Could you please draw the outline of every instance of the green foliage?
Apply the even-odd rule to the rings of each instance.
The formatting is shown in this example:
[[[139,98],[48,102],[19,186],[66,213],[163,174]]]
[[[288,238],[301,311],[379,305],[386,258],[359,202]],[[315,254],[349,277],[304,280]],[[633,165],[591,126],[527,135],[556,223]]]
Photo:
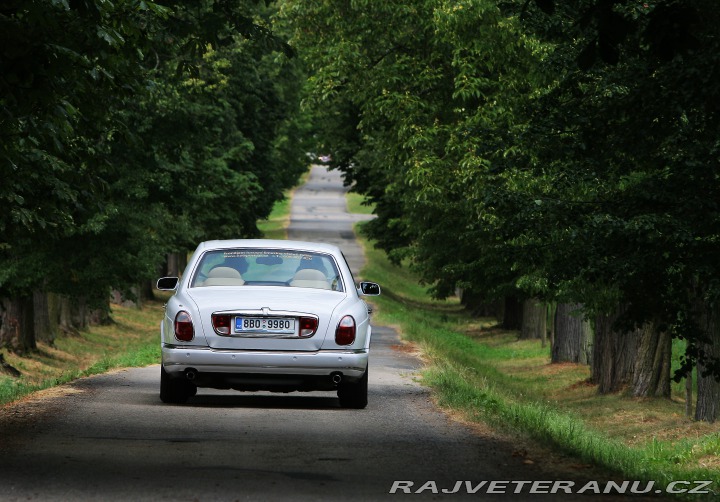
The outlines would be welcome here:
[[[126,290],[154,276],[166,253],[190,250],[202,239],[258,236],[256,221],[266,215],[307,166],[301,138],[306,124],[299,114],[301,61],[287,57],[293,52],[271,28],[274,6],[247,2],[169,0],[154,2],[136,0],[67,2],[40,1],[12,2],[2,9],[0,36],[3,77],[0,81],[0,107],[4,117],[0,124],[0,245],[0,297],[12,297],[40,289],[86,298],[97,305],[106,303],[110,288]]]
[[[309,102],[322,113],[316,120],[319,150],[331,153],[334,164],[374,206],[377,217],[365,230],[397,262],[407,258],[438,297],[450,295],[459,287],[492,300],[511,294],[584,304],[589,315],[625,307],[622,329],[653,321],[690,340],[691,358],[704,356],[692,347],[708,333],[706,324],[720,296],[718,260],[720,180],[717,174],[718,88],[711,83],[718,69],[717,8],[705,0],[682,0],[647,2],[578,0],[570,3],[480,0],[403,2],[305,2],[286,0],[282,12],[296,27],[293,41],[311,69]]]

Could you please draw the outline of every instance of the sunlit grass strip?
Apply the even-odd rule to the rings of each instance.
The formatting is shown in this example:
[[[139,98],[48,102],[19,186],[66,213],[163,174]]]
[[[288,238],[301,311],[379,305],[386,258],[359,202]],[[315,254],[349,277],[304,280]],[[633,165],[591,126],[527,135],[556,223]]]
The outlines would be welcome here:
[[[115,306],[113,316],[116,322],[108,326],[95,326],[78,335],[64,337],[57,340],[55,349],[63,357],[53,360],[39,353],[32,354],[27,358],[7,357],[16,364],[23,374],[20,378],[0,377],[0,405],[15,401],[34,392],[70,382],[79,378],[103,373],[118,368],[143,366],[160,363],[159,323],[162,310],[160,302],[150,302],[144,309]]]
[[[684,479],[687,473],[677,470],[656,469],[642,451],[632,449],[597,432],[587,429],[581,420],[537,402],[517,402],[502,392],[494,389],[485,380],[477,381],[472,372],[449,361],[443,361],[433,358],[433,365],[423,372],[423,383],[436,390],[440,406],[460,411],[469,419],[488,423],[504,430],[517,431],[571,454],[584,461],[621,473],[627,479],[642,481],[655,480],[661,487],[676,479]]]
[[[353,192],[349,192],[346,196],[348,212],[358,214],[373,214],[374,206],[370,204],[365,204],[366,199],[363,195]]]
[[[261,231],[263,238],[270,239],[287,240],[287,230],[290,220],[290,213],[292,197],[295,189],[285,191],[283,199],[275,203],[271,212],[266,220],[261,220],[257,222],[257,228]],[[310,175],[310,169],[300,177],[297,186],[300,186],[306,182]]]
[[[282,240],[287,238],[287,227],[289,218],[290,204],[290,198],[286,198],[281,201],[276,202],[267,220],[262,220],[258,222],[258,228],[262,233],[264,238],[271,239],[278,239]]]

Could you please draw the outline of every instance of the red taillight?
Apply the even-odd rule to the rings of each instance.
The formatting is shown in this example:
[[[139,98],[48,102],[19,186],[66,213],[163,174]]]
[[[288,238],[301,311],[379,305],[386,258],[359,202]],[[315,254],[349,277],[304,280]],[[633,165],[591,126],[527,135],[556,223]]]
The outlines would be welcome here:
[[[178,340],[183,341],[191,341],[194,337],[194,329],[191,317],[186,311],[181,311],[176,315],[174,324],[175,330],[175,336]]]
[[[228,315],[218,314],[212,314],[212,324],[214,329],[218,334],[223,335],[229,335],[231,330],[231,324],[232,316]]]
[[[304,337],[308,337],[314,335],[317,329],[318,325],[318,319],[311,317],[301,317],[299,321],[300,327],[299,336]]]
[[[335,340],[338,345],[350,345],[355,341],[356,333],[356,325],[353,317],[348,315],[343,317],[338,324],[335,334]]]

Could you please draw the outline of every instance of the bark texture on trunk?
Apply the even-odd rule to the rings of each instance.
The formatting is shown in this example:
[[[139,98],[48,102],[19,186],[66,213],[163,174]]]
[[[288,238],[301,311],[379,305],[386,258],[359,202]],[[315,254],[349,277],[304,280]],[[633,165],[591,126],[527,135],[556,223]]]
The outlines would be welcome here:
[[[34,304],[34,323],[36,340],[52,344],[57,337],[58,325],[54,310],[52,307],[51,295],[47,292],[38,290],[34,292],[33,296]]]
[[[691,370],[687,372],[685,379],[685,413],[686,417],[691,418],[693,415],[693,371]]]
[[[551,354],[551,363],[569,362],[581,364],[589,364],[591,355],[592,332],[590,323],[584,319],[580,312],[582,308],[582,304],[558,304],[555,317],[555,334]]]
[[[598,393],[603,394],[615,392],[620,390],[625,386],[631,383],[637,354],[638,340],[638,332],[620,333],[611,328],[618,315],[601,315],[595,319],[595,335],[592,360],[592,382],[598,385]]]
[[[168,276],[174,277],[182,275],[187,265],[187,254],[183,252],[179,253],[171,253],[166,256],[166,264],[165,269],[163,275]]]
[[[166,276],[172,277],[176,277],[180,275],[179,264],[179,253],[169,253],[166,257],[167,262],[166,263]]]
[[[137,287],[133,287],[125,294],[119,290],[112,290],[110,297],[110,302],[117,305],[130,308],[134,307],[137,308],[142,308],[142,301],[147,289],[141,285]],[[153,288],[152,284],[148,283],[146,287]]]
[[[528,299],[523,302],[522,321],[522,328],[520,334],[520,339],[542,339],[546,337],[547,323],[547,305],[536,299]]]
[[[712,374],[708,374],[708,367],[704,364],[698,362],[697,373],[697,398],[695,414],[695,419],[699,421],[715,422],[720,414],[720,384]],[[706,306],[704,312],[700,317],[700,326],[708,336],[708,342],[700,344],[700,348],[709,356],[713,358],[720,358],[720,305]]]
[[[34,302],[32,294],[24,297],[6,298],[0,299],[0,346],[19,353],[25,353],[37,348],[35,336],[34,323]]]
[[[456,293],[460,300],[461,305],[473,316],[478,317],[498,317],[498,302],[488,302],[483,295],[468,290],[458,289]]]
[[[73,335],[86,328],[88,324],[85,303],[82,299],[73,298],[63,295],[58,299],[59,311],[59,328],[61,332]]]
[[[151,301],[154,299],[154,295],[155,281],[146,281],[138,286],[139,296],[143,305],[147,301]]]
[[[632,395],[636,397],[658,397],[669,398],[671,393],[671,357],[672,341],[670,333],[666,331],[662,332],[657,329],[657,323],[647,323],[638,333],[638,350],[633,372],[632,389]]]

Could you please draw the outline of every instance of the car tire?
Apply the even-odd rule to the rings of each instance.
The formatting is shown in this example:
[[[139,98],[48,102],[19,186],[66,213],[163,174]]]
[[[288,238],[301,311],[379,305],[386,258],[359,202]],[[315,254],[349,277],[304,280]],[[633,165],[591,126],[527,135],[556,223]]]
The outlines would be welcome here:
[[[182,379],[178,379],[170,377],[161,364],[160,395],[161,402],[175,404],[181,404],[186,402],[191,397],[197,393],[197,387],[192,383]]]
[[[354,383],[341,383],[338,389],[338,397],[340,401],[340,405],[344,408],[363,409],[368,405],[368,379],[369,367],[358,382]]]

